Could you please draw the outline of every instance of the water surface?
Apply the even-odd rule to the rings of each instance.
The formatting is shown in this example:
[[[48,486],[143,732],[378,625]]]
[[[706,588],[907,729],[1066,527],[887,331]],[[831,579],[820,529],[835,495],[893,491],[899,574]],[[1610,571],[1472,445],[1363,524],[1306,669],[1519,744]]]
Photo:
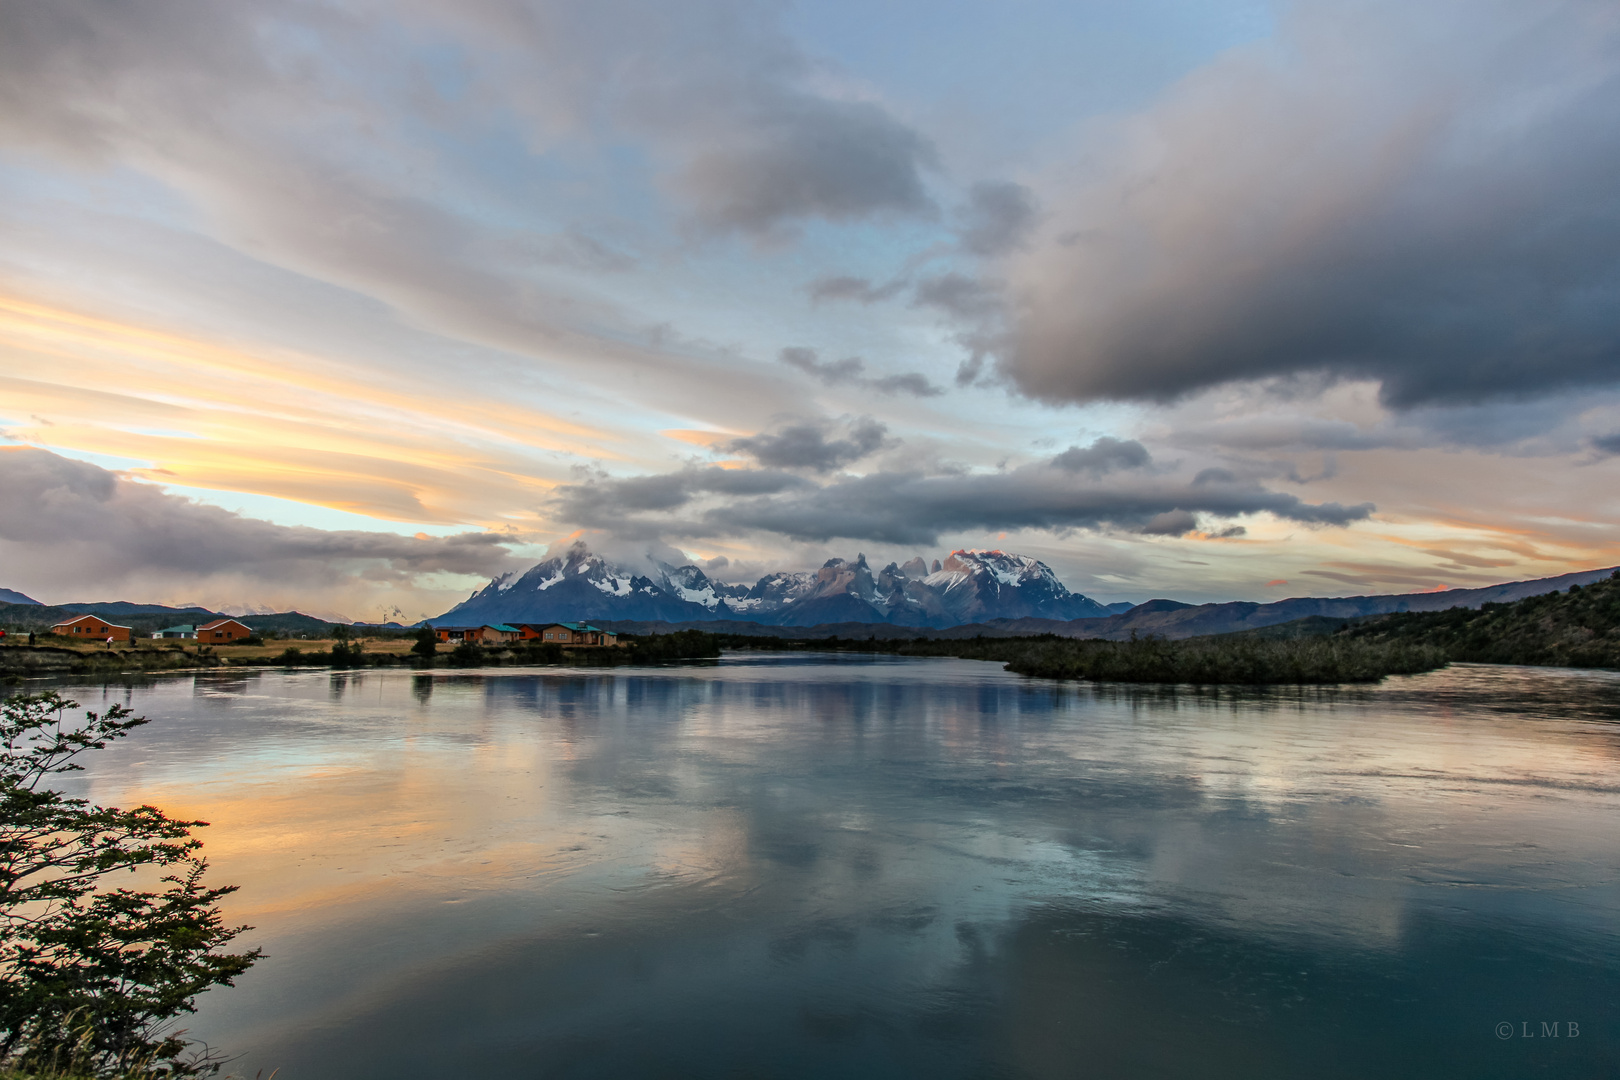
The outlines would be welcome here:
[[[1597,673],[1464,666],[1360,689],[1203,692],[1052,684],[972,661],[785,655],[727,658],[715,666],[647,670],[201,674],[124,687],[72,687],[86,707],[124,700],[156,722],[92,761],[83,781],[100,802],[153,804],[215,823],[204,834],[216,881],[240,883],[228,911],[270,955],[233,988],[205,994],[192,1033],[243,1055],[237,1073],[281,1068],[280,1079],[503,1077],[1595,1077],[1619,1074],[1620,677]]]

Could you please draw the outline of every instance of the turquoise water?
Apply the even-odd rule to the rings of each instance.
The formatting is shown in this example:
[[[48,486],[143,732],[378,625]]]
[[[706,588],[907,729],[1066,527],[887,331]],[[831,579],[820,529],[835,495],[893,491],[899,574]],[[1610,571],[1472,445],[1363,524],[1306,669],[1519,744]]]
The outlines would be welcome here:
[[[1607,674],[1468,666],[1359,689],[1228,692],[1053,685],[970,661],[787,656],[728,657],[714,666],[625,671],[305,672],[185,676],[132,687],[72,687],[87,708],[124,700],[155,722],[93,761],[82,782],[103,803],[148,802],[214,822],[203,834],[217,881],[240,883],[229,912],[270,955],[233,988],[205,994],[190,1032],[241,1056],[235,1073],[281,1068],[278,1080],[459,1077],[1596,1077],[1620,1074],[1620,829],[1620,678]]]

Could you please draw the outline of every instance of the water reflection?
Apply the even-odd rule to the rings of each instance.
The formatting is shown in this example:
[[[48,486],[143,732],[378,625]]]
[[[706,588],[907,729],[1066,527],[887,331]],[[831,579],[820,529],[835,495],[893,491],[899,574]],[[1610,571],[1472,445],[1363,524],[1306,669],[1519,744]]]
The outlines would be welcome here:
[[[1368,688],[1248,691],[1068,686],[1030,681],[972,662],[751,656],[701,670],[209,674],[75,693],[87,706],[125,697],[157,722],[97,762],[83,782],[104,801],[148,801],[215,822],[206,840],[220,878],[244,885],[231,902],[272,956],[234,989],[209,996],[193,1030],[290,1079],[338,1077],[729,1075],[812,1076],[1436,1076],[1600,1075],[1615,1069],[1616,879],[1620,680],[1604,674],[1461,668]],[[1497,1040],[1496,1022],[1559,1019],[1581,1024],[1579,1041]]]

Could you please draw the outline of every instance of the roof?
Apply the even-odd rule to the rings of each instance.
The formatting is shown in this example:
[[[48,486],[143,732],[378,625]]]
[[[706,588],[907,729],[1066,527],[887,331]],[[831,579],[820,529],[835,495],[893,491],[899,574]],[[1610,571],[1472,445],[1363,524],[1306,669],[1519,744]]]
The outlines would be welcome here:
[[[485,628],[492,629],[500,632],[519,633],[518,628],[502,623],[504,624],[485,624]]]
[[[202,630],[210,629],[230,623],[235,623],[247,629],[252,630],[246,624],[235,618],[223,618],[199,625],[195,629]]]
[[[130,627],[115,623],[97,615],[86,613],[54,623],[52,627],[68,625],[85,620],[90,620],[106,626],[110,629],[130,629]]]
[[[585,632],[614,633],[594,626],[587,623],[565,623],[556,624],[577,632]]]
[[[158,632],[163,634],[174,633],[189,633],[194,632],[195,627],[191,625],[178,625],[162,629]]]

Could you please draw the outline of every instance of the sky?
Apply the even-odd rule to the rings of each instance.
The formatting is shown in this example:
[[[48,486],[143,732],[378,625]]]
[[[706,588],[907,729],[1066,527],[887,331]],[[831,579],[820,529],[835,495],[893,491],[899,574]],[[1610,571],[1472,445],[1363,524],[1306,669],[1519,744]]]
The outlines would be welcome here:
[[[864,553],[874,564],[974,546],[1039,556],[1074,590],[1101,600],[1258,600],[1467,587],[1620,564],[1620,9],[1608,2],[1338,0],[1332,3],[629,0],[262,0],[252,4],[173,0],[0,0],[0,584],[49,603],[119,600],[415,619],[440,613],[486,581],[578,538],[614,558],[692,561],[733,582]]]

